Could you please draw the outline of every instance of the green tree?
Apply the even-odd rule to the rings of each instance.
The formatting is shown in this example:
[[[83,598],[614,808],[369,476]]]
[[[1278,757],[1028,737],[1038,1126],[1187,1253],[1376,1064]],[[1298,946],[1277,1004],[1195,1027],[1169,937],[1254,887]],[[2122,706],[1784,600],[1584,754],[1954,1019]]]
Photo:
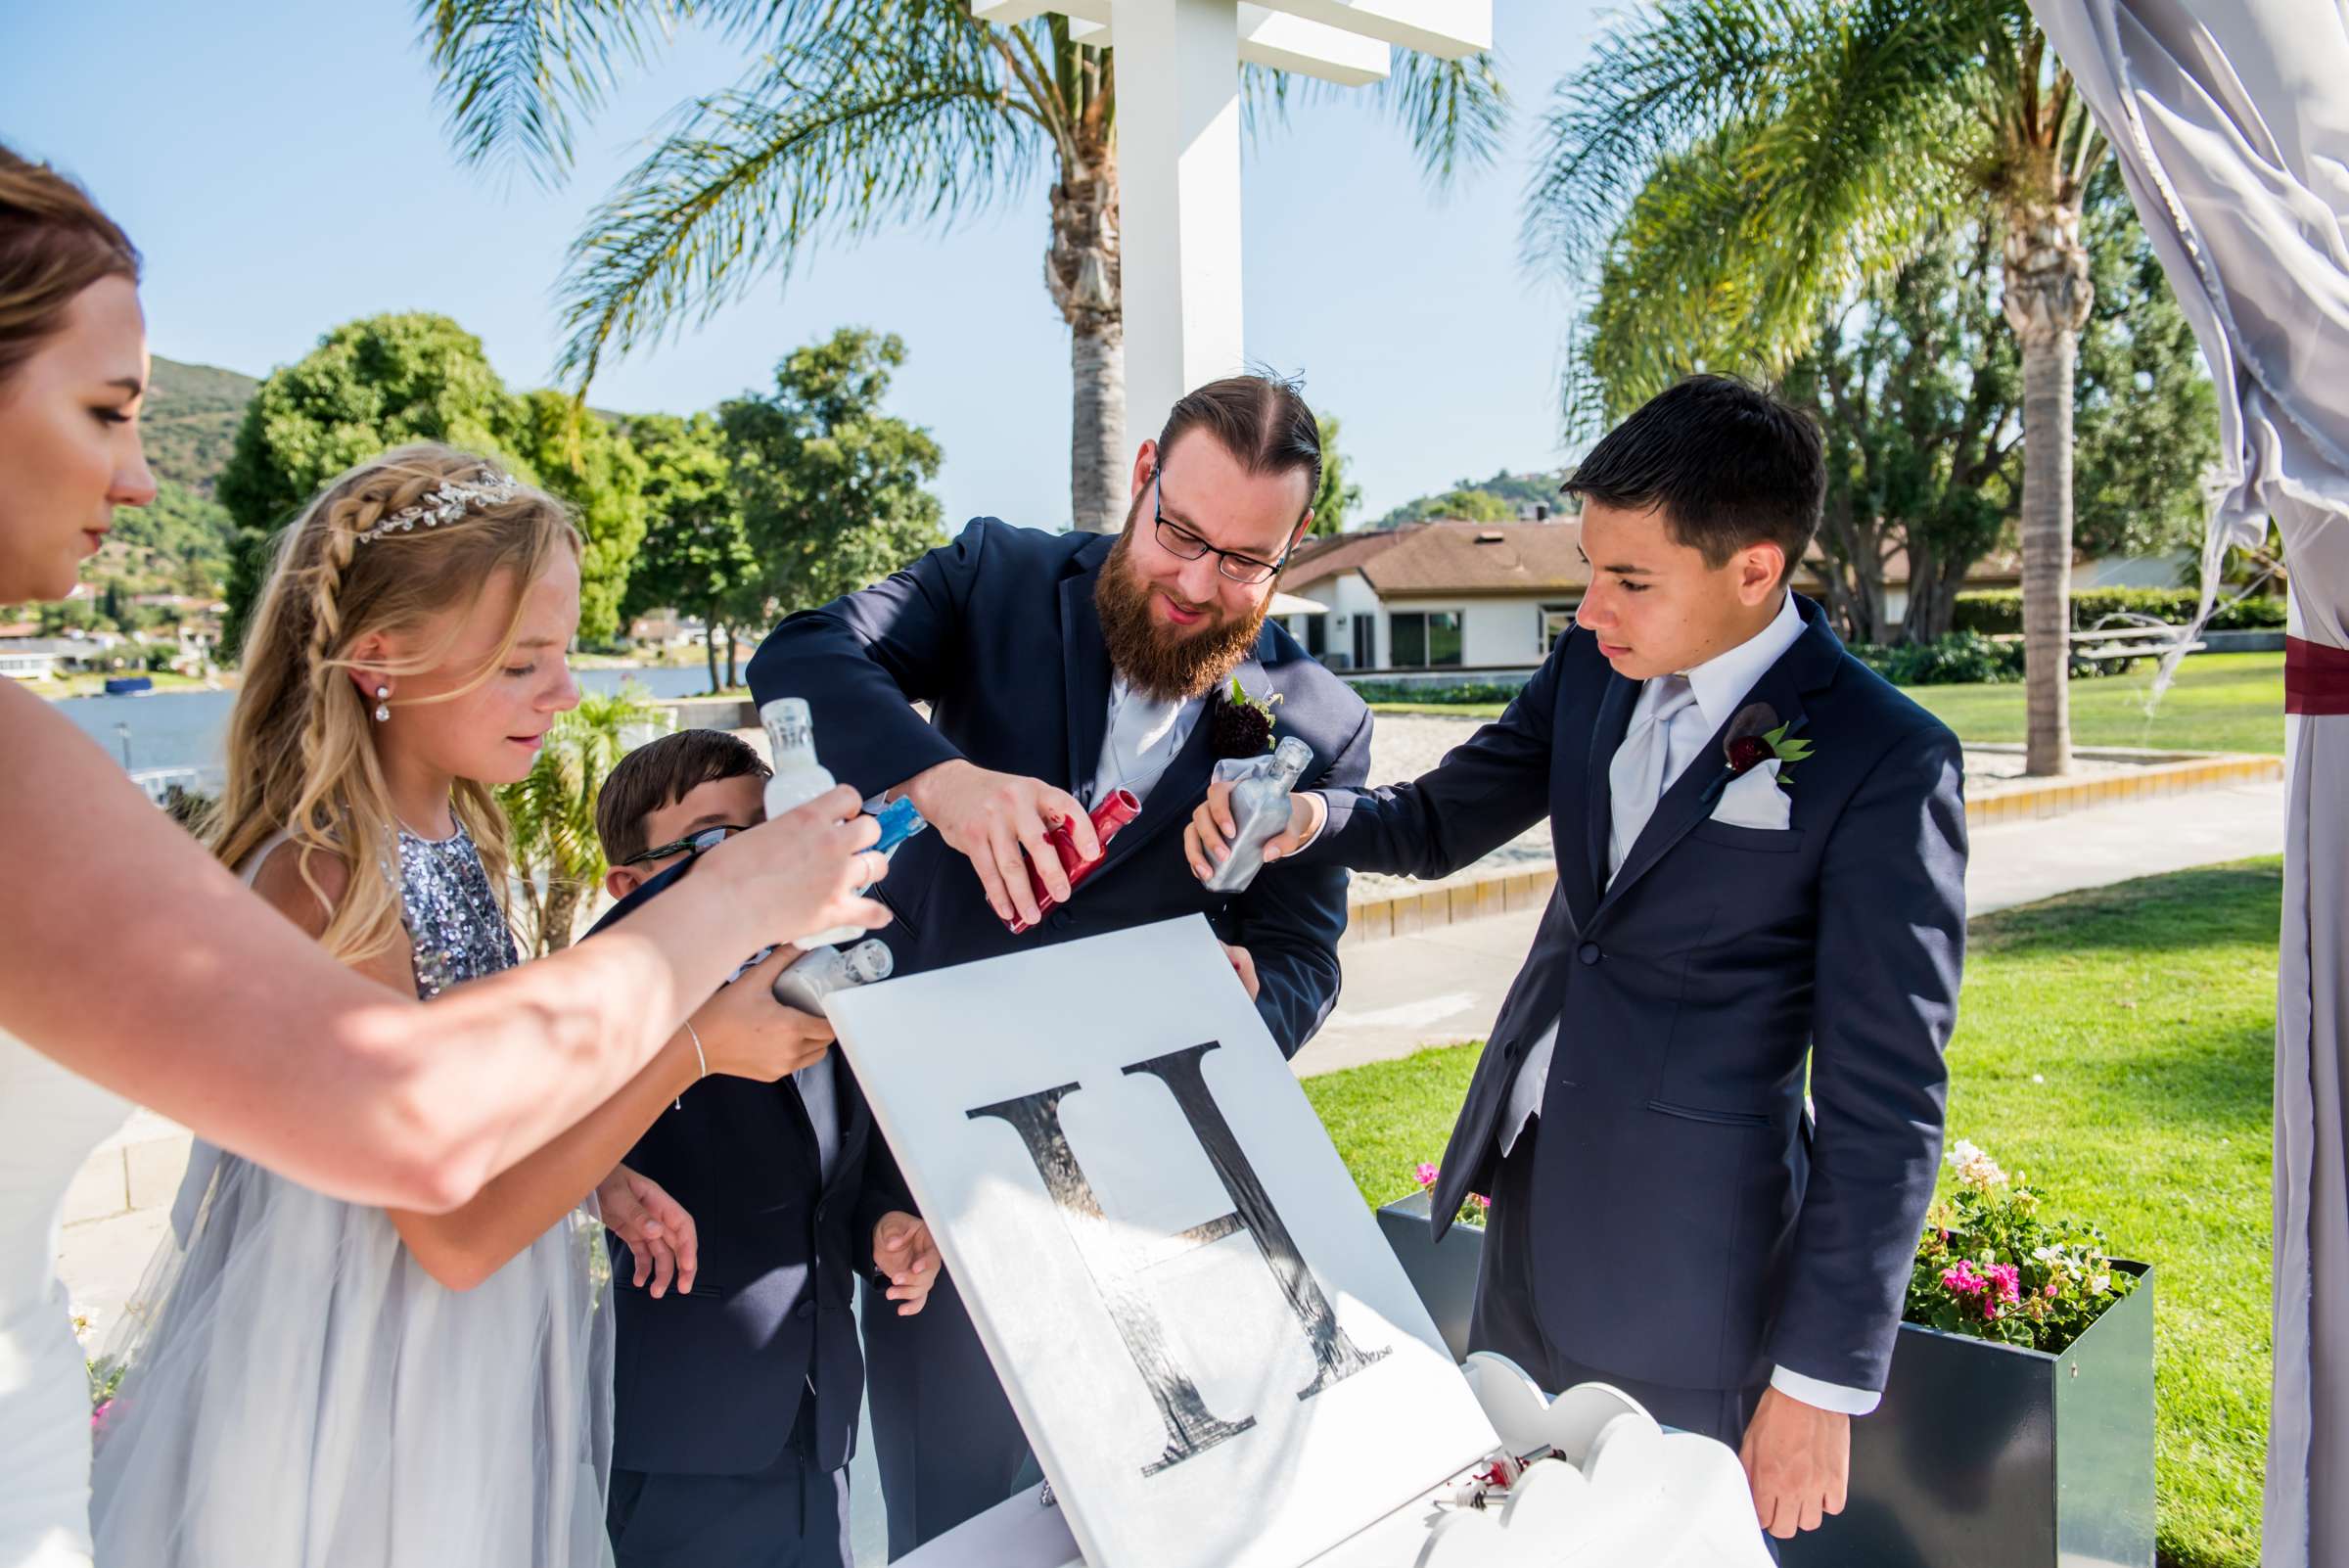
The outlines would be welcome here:
[[[770,614],[787,614],[871,583],[944,541],[940,503],[924,486],[937,477],[942,451],[926,430],[880,412],[895,368],[905,362],[901,339],[845,327],[823,342],[792,352],[778,365],[774,393],[727,401],[718,414],[756,570],[755,592]]]
[[[713,691],[733,685],[735,627],[759,618],[760,606],[745,601],[755,595],[758,574],[727,462],[723,431],[712,415],[698,414],[686,419],[666,415],[637,416],[628,422],[629,435],[648,469],[644,491],[649,518],[646,534],[622,611],[630,618],[664,606],[700,620],[706,627],[707,655]],[[726,651],[724,678],[720,678],[719,652],[721,638]]]
[[[2026,457],[2021,478],[2020,530],[2024,561],[2029,772],[2049,775],[2068,770],[2068,582],[2073,541],[2074,388],[2079,343],[2095,296],[2082,219],[2088,182],[2106,149],[2023,0],[1664,0],[1603,38],[1590,63],[1560,85],[1527,216],[1528,252],[1574,266],[1601,256],[1601,300],[1615,287],[1613,306],[1593,313],[1581,347],[1614,402],[1634,401],[1693,365],[1778,374],[1817,340],[1822,309],[1862,284],[1888,280],[1940,235],[1981,223],[1999,238],[2001,306],[2018,345]]]
[[[1122,524],[1127,495],[1114,51],[1078,44],[1061,15],[1001,26],[975,20],[964,0],[418,0],[417,10],[458,151],[471,162],[515,157],[545,181],[569,172],[574,122],[596,114],[624,73],[644,64],[681,17],[720,29],[757,62],[739,83],[681,105],[662,142],[603,200],[575,241],[560,291],[569,332],[562,370],[584,386],[602,359],[710,313],[826,241],[852,241],[891,223],[951,224],[1014,198],[1040,169],[1049,173],[1048,292],[1070,330],[1073,380],[1072,508],[1077,527],[1112,531]],[[1372,90],[1407,129],[1432,181],[1492,161],[1505,117],[1503,94],[1488,57],[1450,62],[1398,50],[1391,77]],[[1320,84],[1252,71],[1252,107],[1275,115]]]
[[[1928,641],[1946,634],[1968,569],[2011,538],[2024,459],[2019,353],[1996,299],[1997,253],[1984,224],[1938,239],[1883,283],[1858,292],[1824,314],[1815,344],[1786,370],[1781,391],[1818,414],[1827,444],[1829,488],[1820,537],[1827,603],[1848,636],[1864,642]],[[2109,164],[2096,176],[2090,235],[2096,301],[2080,339],[2077,543],[2090,554],[2157,554],[2190,543],[2200,526],[2200,475],[2217,454],[2212,393],[2188,324],[2175,304],[2114,169]],[[1884,567],[1896,552],[1907,557],[1908,604],[1897,624],[1888,614]]]
[[[1319,485],[1313,501],[1311,532],[1315,535],[1334,534],[1343,531],[1346,517],[1361,502],[1360,486],[1347,481],[1348,463],[1338,444],[1340,422],[1334,416],[1320,415],[1318,419],[1322,463]]]
[[[225,647],[240,647],[245,620],[267,573],[269,540],[330,479],[392,446],[416,439],[438,440],[476,450],[504,452],[521,424],[521,406],[491,368],[478,339],[442,315],[412,313],[372,316],[337,327],[304,358],[270,374],[248,404],[215,494],[239,526],[231,562]]]
[[[548,491],[571,504],[582,538],[580,637],[592,639],[608,638],[620,628],[619,613],[646,529],[646,465],[626,438],[605,417],[583,408],[566,393],[542,389],[522,395],[519,423],[502,450],[515,459],[517,472],[530,475]]]

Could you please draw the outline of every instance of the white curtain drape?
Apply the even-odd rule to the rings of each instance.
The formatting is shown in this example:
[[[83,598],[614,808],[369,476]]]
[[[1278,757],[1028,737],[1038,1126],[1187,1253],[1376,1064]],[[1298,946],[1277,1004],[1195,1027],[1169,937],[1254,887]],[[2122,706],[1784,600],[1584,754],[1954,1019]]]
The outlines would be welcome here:
[[[2211,523],[2212,546],[2259,539],[2271,515],[2282,533],[2293,592],[2287,670],[2287,864],[2279,974],[2275,1160],[2275,1360],[2262,1562],[2269,1568],[2324,1568],[2349,1562],[2349,1146],[2344,1145],[2349,1065],[2349,2],[2336,0],[2030,0],[2034,12],[2109,137],[2138,208],[2216,379],[2226,469]]]

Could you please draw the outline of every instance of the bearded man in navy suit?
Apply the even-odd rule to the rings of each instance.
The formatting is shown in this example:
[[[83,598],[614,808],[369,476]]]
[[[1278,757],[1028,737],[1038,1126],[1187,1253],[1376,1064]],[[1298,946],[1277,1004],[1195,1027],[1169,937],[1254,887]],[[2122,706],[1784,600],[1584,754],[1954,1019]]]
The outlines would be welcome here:
[[[907,795],[935,829],[905,843],[877,893],[897,917],[886,934],[901,976],[1199,912],[1208,916],[1276,1044],[1290,1055],[1318,1028],[1337,996],[1347,873],[1337,865],[1259,882],[1239,895],[1210,893],[1189,875],[1180,832],[1221,758],[1262,757],[1282,737],[1300,736],[1315,754],[1307,781],[1351,786],[1366,779],[1371,719],[1364,703],[1267,617],[1279,566],[1310,528],[1322,456],[1314,414],[1287,383],[1244,375],[1189,392],[1133,461],[1129,514],[1120,535],[1055,534],[983,518],[890,579],[783,622],[750,664],[749,682],[761,704],[786,695],[808,700],[824,765],[864,794]],[[939,1280],[918,1318],[868,1292],[864,1323],[874,1438],[894,1557],[1009,1497],[1034,1461],[949,1277]],[[1141,804],[1074,899],[1046,831],[1065,820],[1088,859],[1098,848],[1085,813],[1121,788]],[[1040,909],[1031,873],[1060,903]]]
[[[1821,609],[1787,586],[1819,522],[1825,482],[1819,437],[1808,416],[1735,380],[1698,376],[1664,392],[1601,440],[1571,477],[1591,581],[1572,627],[1507,711],[1413,783],[1300,795],[1267,853],[1302,871],[1334,865],[1433,878],[1451,873],[1549,817],[1558,883],[1475,1073],[1432,1199],[1438,1235],[1471,1191],[1492,1196],[1470,1344],[1506,1355],[1551,1391],[1593,1379],[1625,1388],[1662,1421],[1741,1447],[1761,1526],[1783,1540],[1844,1504],[1850,1423],[1878,1402],[1942,1146],[1945,1070],[1962,961],[1965,833],[1959,745],[1948,729],[1841,648]],[[1195,873],[1204,877],[1232,834],[1225,790],[1216,789],[1185,832]]]

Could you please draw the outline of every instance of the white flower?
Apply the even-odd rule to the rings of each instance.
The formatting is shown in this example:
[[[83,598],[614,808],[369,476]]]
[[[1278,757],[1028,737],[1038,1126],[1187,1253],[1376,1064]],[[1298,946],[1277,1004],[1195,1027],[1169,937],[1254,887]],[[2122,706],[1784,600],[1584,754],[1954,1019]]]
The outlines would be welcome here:
[[[2060,1250],[2053,1246],[2043,1246],[2034,1250],[2032,1255],[2034,1259],[2045,1264],[2054,1264],[2061,1258]]]
[[[1983,1150],[1969,1140],[1960,1140],[1946,1157],[1946,1162],[1956,1170],[1961,1183],[1987,1193],[2007,1183],[2008,1176]]]
[[[2107,1274],[2097,1274],[2089,1280],[2088,1287],[2091,1294],[2100,1294],[2109,1290],[2111,1285],[2111,1276]]]

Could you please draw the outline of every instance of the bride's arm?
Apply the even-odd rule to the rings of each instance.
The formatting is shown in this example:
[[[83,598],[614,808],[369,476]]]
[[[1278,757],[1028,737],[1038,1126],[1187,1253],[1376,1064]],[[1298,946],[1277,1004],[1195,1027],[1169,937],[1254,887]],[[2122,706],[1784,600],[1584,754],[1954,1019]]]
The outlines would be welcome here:
[[[662,1113],[701,1077],[704,1055],[681,1029],[646,1068],[581,1122],[491,1181],[473,1200],[446,1214],[426,1214],[395,1208],[390,1214],[409,1251],[438,1283],[460,1292],[479,1284],[536,1240],[607,1177]],[[712,1072],[771,1082],[819,1058],[833,1038],[830,1022],[779,1005],[770,989],[784,965],[799,954],[787,946],[705,1002],[691,1019]]]
[[[712,992],[749,947],[832,924],[880,925],[886,911],[848,893],[880,868],[879,857],[852,853],[874,838],[848,789],[711,852],[694,876],[596,941],[454,991],[427,1005],[390,994],[345,969],[262,903],[142,795],[102,752],[40,700],[0,681],[0,834],[16,876],[0,910],[0,1027],[80,1074],[182,1122],[207,1138],[322,1191],[375,1205],[445,1212],[606,1101],[652,1060],[698,1000]]]

